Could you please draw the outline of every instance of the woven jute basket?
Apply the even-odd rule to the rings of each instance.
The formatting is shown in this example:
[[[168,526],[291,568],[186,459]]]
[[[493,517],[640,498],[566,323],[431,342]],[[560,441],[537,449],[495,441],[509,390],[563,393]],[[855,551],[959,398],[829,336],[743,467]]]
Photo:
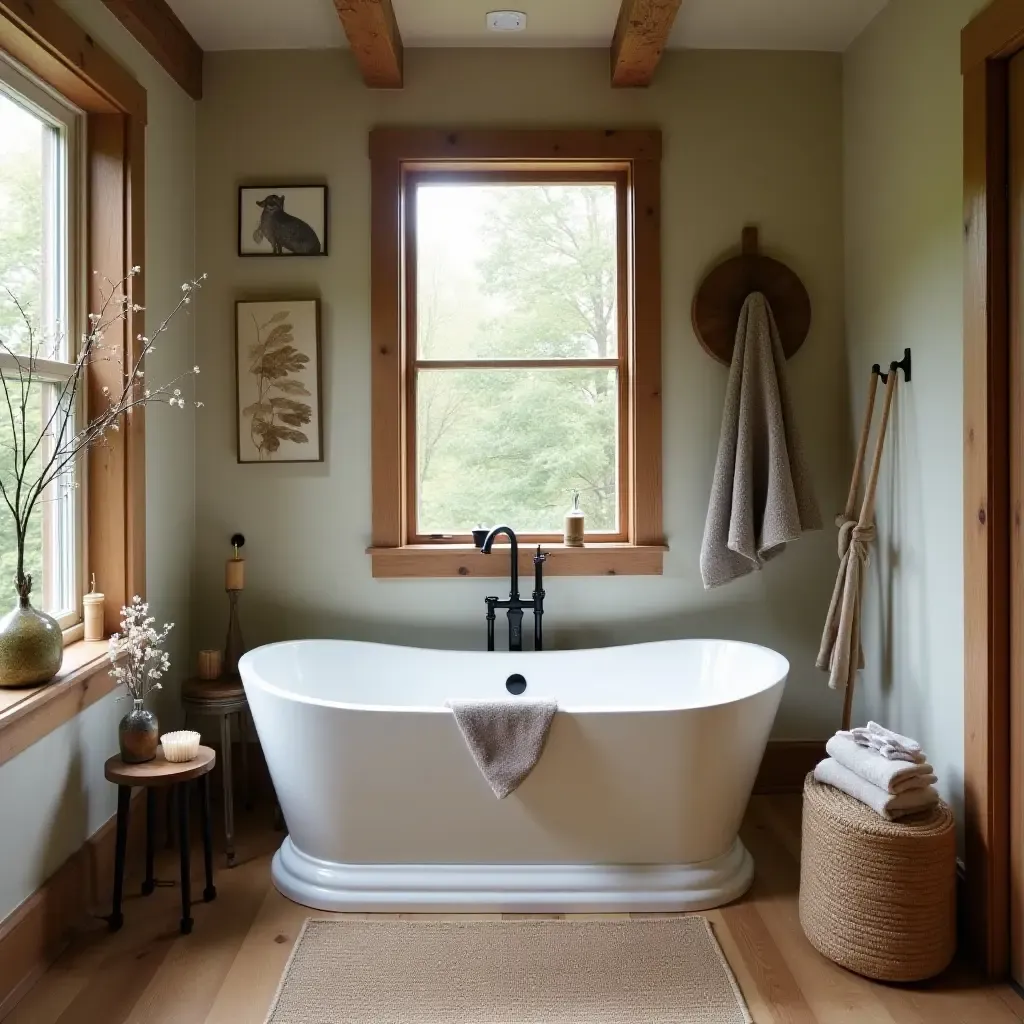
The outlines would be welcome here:
[[[954,823],[949,807],[941,802],[932,810],[895,822],[883,819],[866,806],[836,788],[818,783],[809,773],[804,786],[799,913],[804,933],[820,953],[847,969],[876,980],[903,982],[923,980],[939,973],[950,963],[955,951],[955,907],[956,853]]]

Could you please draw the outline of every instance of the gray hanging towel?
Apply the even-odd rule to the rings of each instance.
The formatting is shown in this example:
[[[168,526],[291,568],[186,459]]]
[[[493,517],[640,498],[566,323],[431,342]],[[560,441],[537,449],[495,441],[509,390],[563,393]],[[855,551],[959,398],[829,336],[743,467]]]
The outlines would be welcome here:
[[[476,763],[497,797],[502,799],[514,791],[530,773],[542,754],[551,721],[557,709],[556,700],[450,700],[445,703],[454,713],[455,720]]]
[[[739,318],[724,407],[720,440],[700,559],[702,577],[706,588],[723,585],[762,567],[764,561],[780,553],[788,542],[795,540],[804,532],[821,529],[822,521],[797,433],[785,373],[785,357],[775,320],[764,294],[754,293],[746,298]]]

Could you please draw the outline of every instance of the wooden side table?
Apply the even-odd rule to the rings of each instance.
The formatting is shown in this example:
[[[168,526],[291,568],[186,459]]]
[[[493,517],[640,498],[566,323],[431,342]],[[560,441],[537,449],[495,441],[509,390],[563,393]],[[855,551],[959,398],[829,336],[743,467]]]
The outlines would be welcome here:
[[[233,782],[231,739],[231,718],[238,715],[242,762],[243,798],[248,805],[249,770],[248,759],[248,702],[240,679],[221,679],[213,681],[190,679],[182,685],[181,697],[187,725],[190,716],[212,716],[220,719],[220,755],[224,805],[225,845],[228,868],[235,866]]]
[[[141,891],[145,897],[155,889],[154,867],[156,802],[156,788],[171,787],[177,802],[180,852],[182,916],[180,926],[182,935],[192,931],[188,783],[198,779],[200,791],[201,824],[203,835],[205,879],[204,901],[209,902],[217,898],[213,878],[210,814],[209,777],[217,757],[212,749],[201,746],[197,757],[190,762],[172,763],[165,760],[161,746],[154,760],[141,764],[125,764],[117,754],[106,761],[104,771],[106,779],[118,786],[118,801],[112,913],[108,919],[110,931],[117,931],[123,924],[122,899],[131,792],[134,786],[146,788],[146,874]]]

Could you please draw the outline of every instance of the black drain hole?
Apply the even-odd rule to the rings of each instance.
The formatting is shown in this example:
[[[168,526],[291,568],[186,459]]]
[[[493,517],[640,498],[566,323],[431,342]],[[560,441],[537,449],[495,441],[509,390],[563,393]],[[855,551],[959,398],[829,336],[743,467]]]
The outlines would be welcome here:
[[[512,695],[520,695],[526,690],[527,684],[525,677],[517,673],[509,676],[506,682],[506,688]]]

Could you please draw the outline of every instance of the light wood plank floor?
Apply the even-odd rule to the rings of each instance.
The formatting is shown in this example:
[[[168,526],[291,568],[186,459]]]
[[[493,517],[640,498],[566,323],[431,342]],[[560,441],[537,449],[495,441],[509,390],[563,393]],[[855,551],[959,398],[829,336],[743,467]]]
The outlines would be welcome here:
[[[279,896],[269,882],[269,860],[281,837],[269,827],[269,813],[246,817],[241,824],[240,865],[232,870],[217,869],[218,901],[194,906],[195,929],[191,937],[178,936],[178,889],[161,887],[148,899],[129,898],[124,929],[109,936],[100,922],[84,933],[5,1019],[16,1024],[262,1024],[302,921],[310,912]],[[1017,1024],[1024,1021],[1024,1001],[1008,985],[982,985],[968,969],[956,965],[942,979],[918,986],[881,986],[842,970],[819,956],[802,935],[797,909],[800,797],[755,797],[742,834],[757,863],[756,884],[745,899],[708,915],[758,1024]],[[158,877],[173,878],[177,867],[173,854],[166,852],[158,866]],[[200,892],[201,857],[196,856],[193,892]]]

